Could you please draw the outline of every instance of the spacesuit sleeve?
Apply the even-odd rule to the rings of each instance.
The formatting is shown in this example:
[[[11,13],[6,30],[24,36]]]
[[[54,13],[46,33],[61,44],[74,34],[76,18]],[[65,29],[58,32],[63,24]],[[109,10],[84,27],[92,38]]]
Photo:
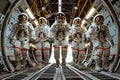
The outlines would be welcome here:
[[[36,40],[38,37],[38,30],[39,30],[37,26],[35,29]]]
[[[50,37],[51,36],[50,31],[50,27],[47,25],[46,31],[47,35],[47,37]]]
[[[17,24],[14,24],[11,31],[9,38],[9,39],[13,39],[17,32]]]
[[[106,34],[106,38],[110,41],[112,41],[113,40],[111,35],[110,34],[108,27],[104,25],[106,32],[105,30]]]
[[[74,35],[73,34],[73,32],[75,32],[74,26],[73,24],[70,30],[70,36]]]
[[[30,39],[36,40],[34,39],[36,39],[36,35],[35,30],[32,24],[30,23],[29,22],[29,27],[30,35]]]
[[[97,32],[97,24],[94,22],[93,21],[88,30],[88,32],[91,34]]]
[[[93,22],[89,27],[87,31],[85,32],[85,36],[87,39],[91,38],[96,35],[95,33],[97,30],[97,25]]]
[[[72,28],[69,23],[68,25],[67,23],[66,28],[66,32],[68,36],[70,36]]]
[[[51,37],[54,37],[55,36],[55,32],[56,28],[55,29],[56,25],[54,24],[53,24],[50,29],[51,35]]]

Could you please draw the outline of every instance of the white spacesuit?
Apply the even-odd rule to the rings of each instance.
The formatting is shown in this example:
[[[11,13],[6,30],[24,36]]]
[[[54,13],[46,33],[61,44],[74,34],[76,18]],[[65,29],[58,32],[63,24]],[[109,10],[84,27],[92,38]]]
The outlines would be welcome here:
[[[82,67],[81,63],[85,57],[85,48],[84,35],[85,30],[84,29],[81,25],[82,22],[80,18],[79,17],[75,17],[77,18],[74,18],[72,26],[71,35],[73,39],[73,41],[71,43],[72,51],[73,61],[75,64],[77,60],[79,64],[79,67]]]
[[[115,45],[114,44],[114,43],[110,34],[109,31],[108,27],[102,22],[104,22],[104,18],[102,14],[98,14],[94,17],[93,22],[89,28],[87,32],[87,38],[91,38],[93,44],[93,48],[95,55],[95,62],[96,60],[95,70],[100,71],[101,71],[103,67],[104,70],[108,70],[109,64],[108,65],[109,61],[110,51],[110,47]],[[111,46],[110,45],[111,43]]]
[[[35,40],[36,38],[35,31],[31,23],[28,22],[28,16],[24,13],[20,13],[22,14],[19,14],[18,18],[18,22],[17,23],[13,25],[11,33],[9,39],[11,44],[13,45],[15,58],[17,63],[16,64],[16,70],[20,70],[21,64],[20,60],[21,62],[21,54],[22,56],[22,64],[26,64],[26,58],[28,58],[28,62],[29,62],[31,66],[32,64],[32,63],[29,57],[28,51],[29,49],[29,41],[31,40]],[[14,38],[14,35],[16,40],[14,41],[13,42]]]
[[[67,38],[70,30],[70,25],[67,23],[66,18],[64,13],[60,12],[56,14],[56,18],[54,23],[52,24],[51,28],[51,32],[55,40],[54,43],[54,51],[56,62],[56,67],[59,67],[60,61],[59,63],[60,51],[60,45],[61,47],[62,51],[61,49],[62,55],[62,64],[65,65],[66,65],[66,60],[64,59],[66,59],[68,44],[68,42],[66,38]]]
[[[37,58],[39,68],[42,68],[42,64],[43,60],[42,57],[42,52],[43,52],[45,60],[45,64],[48,64],[49,60],[50,48],[50,43],[47,41],[50,36],[50,28],[47,24],[47,22],[46,18],[42,17],[41,16],[38,20],[39,25],[36,30],[37,39],[36,42],[36,52],[35,50],[36,56],[36,60]]]

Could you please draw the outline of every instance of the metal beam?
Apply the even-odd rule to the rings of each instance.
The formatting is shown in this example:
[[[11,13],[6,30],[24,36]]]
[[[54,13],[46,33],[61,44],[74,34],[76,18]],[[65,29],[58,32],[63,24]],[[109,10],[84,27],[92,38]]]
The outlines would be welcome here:
[[[84,10],[85,7],[88,1],[89,0],[86,0],[80,13],[79,14],[79,18],[80,16]]]
[[[72,17],[71,21],[70,19],[70,24],[72,24],[72,22],[77,10],[75,9],[74,9]],[[79,6],[80,2],[80,0],[77,2],[77,8]]]

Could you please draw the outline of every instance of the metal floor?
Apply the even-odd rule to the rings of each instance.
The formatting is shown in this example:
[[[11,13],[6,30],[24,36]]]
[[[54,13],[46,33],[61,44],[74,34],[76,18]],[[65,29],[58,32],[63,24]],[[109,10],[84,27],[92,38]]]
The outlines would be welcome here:
[[[110,73],[102,71],[100,72],[95,72],[94,70],[86,69],[79,69],[78,66],[69,64],[65,65],[67,66],[62,66],[62,65],[58,68],[55,67],[55,64],[50,64],[44,67],[40,70],[39,70],[32,68],[25,69],[25,70],[12,73],[1,75],[0,76],[0,80],[120,80],[120,75],[116,76],[115,77],[114,73]]]

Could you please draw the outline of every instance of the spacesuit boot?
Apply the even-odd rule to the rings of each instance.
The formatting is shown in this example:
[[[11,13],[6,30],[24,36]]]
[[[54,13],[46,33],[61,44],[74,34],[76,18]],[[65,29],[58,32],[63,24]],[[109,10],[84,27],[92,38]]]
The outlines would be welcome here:
[[[96,61],[95,70],[97,71],[101,71],[102,69],[100,65],[101,65],[101,58],[100,57],[96,57]]]
[[[43,48],[43,51],[45,59],[45,65],[49,64],[49,57],[50,49],[49,48],[45,48],[44,50]]]
[[[14,50],[15,54],[14,52],[16,61],[16,66],[15,70],[17,70],[17,71],[21,69],[21,64],[20,59],[21,61],[20,50],[16,48]]]
[[[80,57],[78,61],[79,69],[85,69],[85,68],[82,64],[82,58],[80,61]]]
[[[66,62],[65,58],[62,58],[62,63],[65,67],[66,64]]]
[[[85,69],[85,68],[80,62],[79,67],[79,69]]]
[[[66,63],[66,61],[65,58],[66,60],[67,50],[68,46],[64,46],[64,48],[62,45],[62,63],[65,67]]]
[[[107,62],[103,62],[103,63],[102,67],[103,65],[103,70],[108,71],[109,69],[109,63]]]
[[[56,60],[56,67],[58,68],[60,64],[59,60],[57,58]]]
[[[108,71],[109,69],[109,59],[108,61],[109,55],[106,56],[104,55],[102,67],[103,67],[103,70]]]
[[[60,64],[59,59],[60,50],[59,52],[60,49],[60,46],[54,46],[54,53],[55,57],[54,55],[56,62],[56,67],[59,67]]]
[[[38,64],[37,69],[41,69],[43,66],[42,62],[40,61],[38,61]]]
[[[22,61],[22,65],[25,66],[26,64],[26,58],[23,58]]]
[[[33,67],[32,61],[28,55],[28,60],[27,58],[28,64],[31,66],[29,67]]]
[[[21,68],[21,63],[22,62],[18,61],[17,62],[15,70],[19,71]]]
[[[73,64],[77,63],[76,62],[76,58],[74,56],[73,58]]]
[[[46,66],[48,63],[49,65],[49,60],[48,59],[46,60],[45,61]]]
[[[25,66],[26,64],[27,51],[26,49],[22,49],[22,57],[23,57],[22,61],[22,65]]]
[[[17,62],[15,70],[19,71],[21,68],[20,55],[19,53],[18,55],[14,55],[16,56],[16,60]]]

